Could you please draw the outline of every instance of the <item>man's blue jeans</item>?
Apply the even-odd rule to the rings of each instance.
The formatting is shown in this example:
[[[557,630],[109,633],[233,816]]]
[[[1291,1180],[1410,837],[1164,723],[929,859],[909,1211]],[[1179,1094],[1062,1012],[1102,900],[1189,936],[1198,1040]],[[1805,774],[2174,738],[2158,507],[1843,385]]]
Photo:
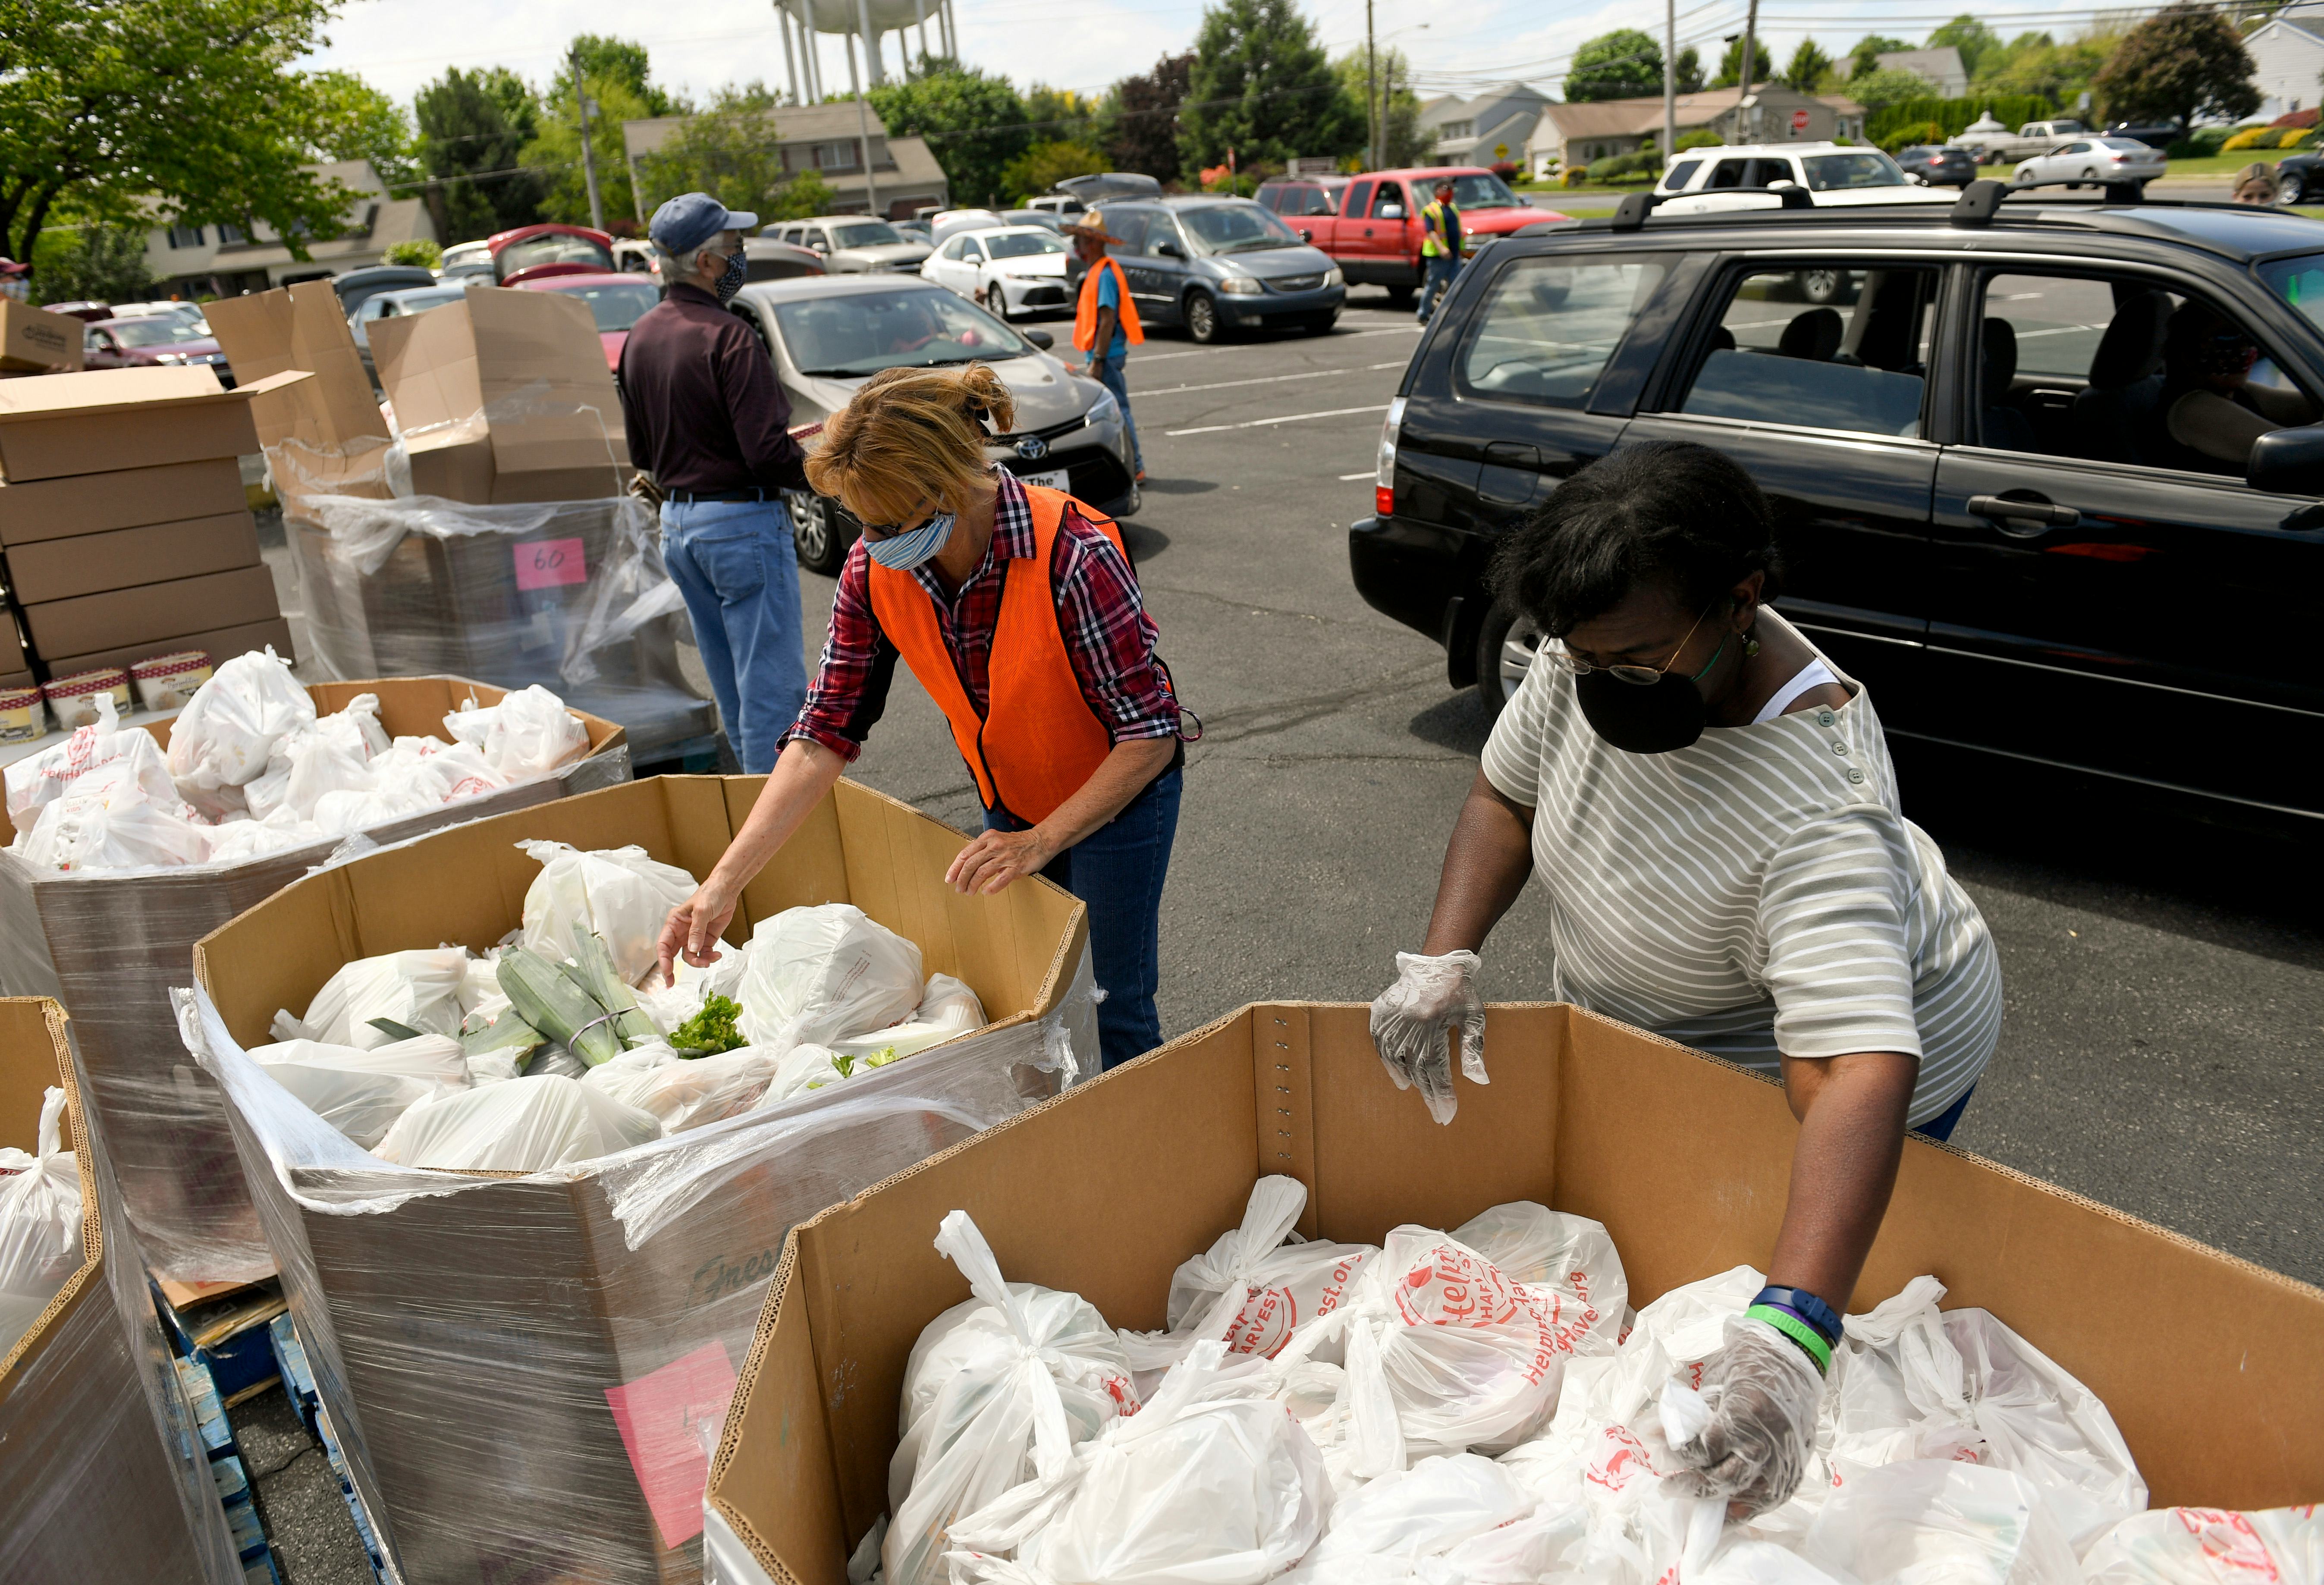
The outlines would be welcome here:
[[[1158,912],[1181,802],[1183,773],[1174,769],[1155,779],[1115,818],[1052,861],[1042,873],[1087,905],[1093,976],[1107,994],[1097,1009],[1102,1066],[1109,1070],[1160,1045],[1161,1034],[1155,998],[1158,984]],[[1026,830],[1029,824],[1003,810],[987,810],[986,829]]]
[[[723,723],[745,774],[763,774],[773,769],[779,743],[804,704],[807,685],[795,549],[788,516],[779,502],[665,502],[660,507],[661,543],[666,567],[684,598]]]
[[[1425,258],[1425,274],[1416,303],[1416,317],[1418,323],[1426,324],[1441,290],[1448,292],[1461,267],[1461,260],[1451,255],[1438,254]]]
[[[1099,363],[1098,371],[1100,381],[1115,397],[1120,406],[1129,444],[1130,466],[1133,477],[1142,469],[1142,457],[1130,401],[1126,380],[1126,364],[1127,354],[1126,349],[1111,354]]]

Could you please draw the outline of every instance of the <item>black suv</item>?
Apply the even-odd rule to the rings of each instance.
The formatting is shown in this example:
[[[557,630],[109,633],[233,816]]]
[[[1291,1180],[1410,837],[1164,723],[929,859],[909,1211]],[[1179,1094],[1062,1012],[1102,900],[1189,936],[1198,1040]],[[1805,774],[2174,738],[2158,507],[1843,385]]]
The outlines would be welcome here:
[[[1775,503],[1787,568],[1780,610],[1872,692],[1888,732],[2312,819],[2324,815],[2324,233],[2312,220],[2250,207],[2013,198],[1980,181],[1957,205],[1766,209],[1655,218],[1635,197],[1611,219],[1535,226],[1486,247],[1462,272],[1409,365],[1381,437],[1378,512],[1349,531],[1353,579],[1367,602],[1444,646],[1452,686],[1480,685],[1495,712],[1531,663],[1538,637],[1482,586],[1494,539],[1582,465],[1626,442],[1679,438],[1715,447],[1747,465]],[[1839,274],[1830,303],[1810,302],[1803,281]],[[2248,343],[2259,361],[2233,390]]]

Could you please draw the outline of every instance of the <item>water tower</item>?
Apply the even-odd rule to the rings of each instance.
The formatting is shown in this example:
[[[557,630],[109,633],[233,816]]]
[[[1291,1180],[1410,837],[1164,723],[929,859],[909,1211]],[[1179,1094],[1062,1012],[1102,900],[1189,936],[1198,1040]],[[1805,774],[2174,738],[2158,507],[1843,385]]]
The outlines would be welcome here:
[[[818,103],[827,97],[816,45],[816,34],[840,34],[845,40],[851,90],[861,91],[856,55],[858,39],[862,40],[870,85],[885,85],[888,76],[880,39],[883,33],[897,33],[899,65],[908,62],[914,44],[907,30],[918,29],[919,52],[958,57],[951,0],[774,0],[780,19],[792,95],[798,104]],[[934,23],[937,36],[931,49],[928,28]]]

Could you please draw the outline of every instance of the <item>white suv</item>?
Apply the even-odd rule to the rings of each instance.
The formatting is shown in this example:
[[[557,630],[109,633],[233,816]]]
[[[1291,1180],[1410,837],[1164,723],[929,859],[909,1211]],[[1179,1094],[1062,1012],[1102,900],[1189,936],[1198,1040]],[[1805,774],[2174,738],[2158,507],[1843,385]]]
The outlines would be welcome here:
[[[1677,214],[1775,207],[1783,200],[1767,192],[1722,193],[1722,189],[1794,186],[1805,189],[1818,207],[1907,202],[1954,203],[1959,194],[1912,184],[1893,159],[1880,150],[1824,142],[1701,148],[1683,151],[1669,164],[1655,191],[1666,197],[1657,212]]]

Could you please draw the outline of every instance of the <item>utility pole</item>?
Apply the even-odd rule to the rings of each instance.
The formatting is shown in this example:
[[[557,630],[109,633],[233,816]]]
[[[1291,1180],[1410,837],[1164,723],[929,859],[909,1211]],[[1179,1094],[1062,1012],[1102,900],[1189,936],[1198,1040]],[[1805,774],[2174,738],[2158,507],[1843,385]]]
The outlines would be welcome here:
[[[1384,168],[1383,138],[1383,117],[1380,110],[1376,47],[1373,23],[1373,0],[1366,0],[1367,58],[1368,88],[1367,92],[1367,107],[1370,128],[1369,169],[1377,170]]]
[[[590,115],[591,107],[577,49],[569,57],[573,71],[579,108],[584,169],[590,211],[592,228],[602,232],[604,228],[601,198],[595,161]]]
[[[1663,120],[1663,152],[1666,169],[1675,155],[1675,55],[1674,0],[1665,0],[1665,41],[1663,82],[1664,114]]]
[[[1743,125],[1746,106],[1750,97],[1756,65],[1756,22],[1758,0],[1749,0],[1746,29],[1743,35],[1738,73],[1740,90],[1737,103],[1738,143],[1751,142],[1751,135]]]

